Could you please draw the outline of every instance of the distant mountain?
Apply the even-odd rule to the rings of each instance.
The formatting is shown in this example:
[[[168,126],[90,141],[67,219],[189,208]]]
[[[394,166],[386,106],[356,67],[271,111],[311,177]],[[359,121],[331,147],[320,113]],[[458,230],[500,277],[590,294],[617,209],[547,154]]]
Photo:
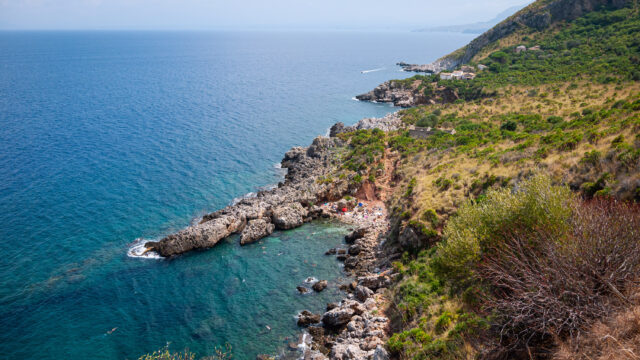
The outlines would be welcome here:
[[[498,14],[495,18],[485,22],[479,22],[468,24],[452,25],[433,27],[426,28],[415,30],[417,32],[454,32],[476,34],[481,34],[488,30],[526,6],[528,4],[523,4],[511,7]]]

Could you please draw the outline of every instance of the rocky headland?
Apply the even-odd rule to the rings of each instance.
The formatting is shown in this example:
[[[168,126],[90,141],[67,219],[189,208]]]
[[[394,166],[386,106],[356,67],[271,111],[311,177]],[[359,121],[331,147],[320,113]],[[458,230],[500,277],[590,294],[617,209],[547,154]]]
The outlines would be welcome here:
[[[305,310],[298,315],[298,325],[306,329],[307,336],[302,336],[300,342],[307,341],[306,345],[301,344],[296,349],[302,349],[304,359],[389,359],[383,345],[387,337],[389,320],[384,316],[384,291],[391,283],[392,278],[381,246],[389,229],[389,223],[384,202],[385,196],[383,189],[388,189],[395,165],[390,158],[378,185],[367,181],[357,185],[347,177],[327,183],[320,180],[334,173],[338,166],[338,152],[347,144],[336,135],[361,129],[379,129],[392,132],[404,126],[395,112],[382,118],[366,118],[350,127],[338,122],[330,129],[330,137],[317,137],[309,147],[294,147],[285,154],[281,164],[287,171],[285,178],[276,188],[258,192],[255,197],[244,198],[229,206],[204,216],[200,222],[157,241],[146,242],[146,252],[152,251],[164,257],[175,256],[192,250],[211,248],[226,237],[239,233],[240,245],[250,244],[279,230],[293,229],[317,218],[333,218],[353,226],[354,230],[345,237],[346,248],[328,249],[326,256],[334,256],[344,263],[344,271],[354,278],[351,283],[341,285],[346,297],[341,302],[328,304],[325,313],[318,315]],[[304,292],[324,290],[328,283],[322,280],[314,283],[311,289],[304,288]]]
[[[199,223],[167,236],[160,240],[147,242],[145,246],[147,252],[154,251],[165,258],[198,249],[212,248],[221,240],[234,234],[240,234],[240,243],[244,245],[252,243],[271,234],[275,230],[286,230],[298,227],[316,218],[332,216],[315,204],[342,199],[346,195],[355,196],[362,186],[356,185],[348,179],[338,179],[328,184],[318,180],[322,177],[332,174],[337,167],[336,151],[346,144],[336,135],[342,132],[378,128],[385,131],[396,130],[403,125],[396,113],[380,118],[365,118],[353,126],[346,127],[341,123],[336,124],[330,129],[331,137],[317,137],[309,147],[294,147],[286,153],[281,163],[282,168],[287,170],[284,182],[279,183],[277,187],[271,190],[259,191],[255,197],[244,198],[237,202],[213,213],[206,214]]]
[[[426,84],[420,80],[407,79],[405,80],[393,80],[387,81],[378,86],[370,92],[355,96],[357,100],[384,103],[391,103],[395,106],[402,107],[410,107],[418,105],[442,103],[451,103],[460,98],[456,90],[449,87],[439,86],[435,83]],[[427,86],[429,91],[425,91]]]
[[[298,227],[320,216],[322,210],[314,204],[320,201],[337,200],[353,189],[344,181],[331,184],[321,184],[316,181],[318,177],[329,174],[336,165],[332,155],[336,148],[343,144],[339,138],[317,137],[308,148],[295,147],[286,153],[281,163],[283,168],[287,170],[285,181],[272,190],[261,191],[254,197],[244,198],[236,203],[204,216],[200,223],[186,228],[174,234],[169,235],[157,242],[148,242],[144,245],[148,251],[154,251],[164,257],[174,256],[193,250],[213,247],[221,240],[233,234],[240,234],[240,241],[242,245],[250,244],[269,235],[275,230],[286,230]]]

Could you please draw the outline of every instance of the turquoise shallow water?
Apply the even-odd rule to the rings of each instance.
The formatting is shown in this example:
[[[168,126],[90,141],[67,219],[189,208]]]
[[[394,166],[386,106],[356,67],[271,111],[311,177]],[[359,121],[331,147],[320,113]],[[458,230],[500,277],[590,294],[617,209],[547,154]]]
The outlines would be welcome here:
[[[230,241],[216,248],[166,261],[127,258],[126,251],[136,238],[154,239],[183,227],[202,214],[224,206],[234,198],[282,178],[274,166],[290,146],[305,145],[338,121],[350,124],[366,116],[381,116],[393,110],[390,106],[353,101],[352,96],[369,90],[386,79],[409,76],[392,65],[398,61],[427,62],[470,41],[470,36],[450,34],[363,32],[215,32],[204,33],[112,32],[0,32],[0,294],[0,355],[10,359],[130,359],[163,346],[168,340],[176,350],[188,347],[200,355],[210,354],[214,345],[230,342],[238,359],[253,359],[257,353],[275,351],[296,329],[293,315],[304,308],[319,312],[327,301],[340,298],[335,289],[312,297],[299,297],[294,289],[307,275],[335,279],[342,275],[337,262],[320,254],[340,242],[344,228],[318,223],[266,239],[264,244],[241,248]],[[273,331],[261,333],[267,324]],[[114,334],[103,335],[116,326]],[[382,69],[364,74],[360,71]]]

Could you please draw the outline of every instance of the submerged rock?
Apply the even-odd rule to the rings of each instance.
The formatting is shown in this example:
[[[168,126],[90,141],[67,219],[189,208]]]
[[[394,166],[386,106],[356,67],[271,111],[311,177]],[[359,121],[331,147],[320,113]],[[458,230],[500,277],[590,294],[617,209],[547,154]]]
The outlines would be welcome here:
[[[314,291],[319,292],[323,291],[328,285],[328,284],[327,280],[321,280],[317,282],[312,286],[312,287]]]
[[[325,253],[325,255],[335,255],[337,254],[337,250],[336,248],[332,248],[328,250]]]

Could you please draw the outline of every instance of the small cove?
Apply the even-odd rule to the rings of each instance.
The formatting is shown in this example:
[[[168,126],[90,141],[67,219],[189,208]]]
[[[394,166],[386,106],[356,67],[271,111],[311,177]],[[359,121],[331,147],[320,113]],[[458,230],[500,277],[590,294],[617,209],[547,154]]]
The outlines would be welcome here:
[[[0,152],[0,273],[3,283],[0,292],[0,353],[10,359],[132,359],[170,343],[173,350],[188,348],[201,356],[212,354],[214,345],[232,344],[235,359],[254,359],[257,353],[274,352],[299,332],[293,316],[302,309],[320,312],[328,302],[341,298],[334,284],[320,294],[300,296],[295,289],[308,275],[333,281],[343,276],[339,262],[323,253],[341,242],[346,229],[340,225],[318,222],[264,239],[263,243],[240,248],[234,236],[212,249],[165,260],[128,258],[126,251],[136,238],[156,239],[187,226],[192,219],[227,205],[234,198],[281,180],[282,174],[273,167],[291,146],[307,146],[316,135],[324,133],[334,122],[354,123],[363,117],[382,116],[395,110],[387,105],[356,102],[351,98],[388,79],[411,76],[392,66],[397,61],[421,62],[431,60],[470,41],[470,35],[378,32],[273,32],[0,32],[0,142],[4,145]],[[363,70],[385,68],[362,75]]]

